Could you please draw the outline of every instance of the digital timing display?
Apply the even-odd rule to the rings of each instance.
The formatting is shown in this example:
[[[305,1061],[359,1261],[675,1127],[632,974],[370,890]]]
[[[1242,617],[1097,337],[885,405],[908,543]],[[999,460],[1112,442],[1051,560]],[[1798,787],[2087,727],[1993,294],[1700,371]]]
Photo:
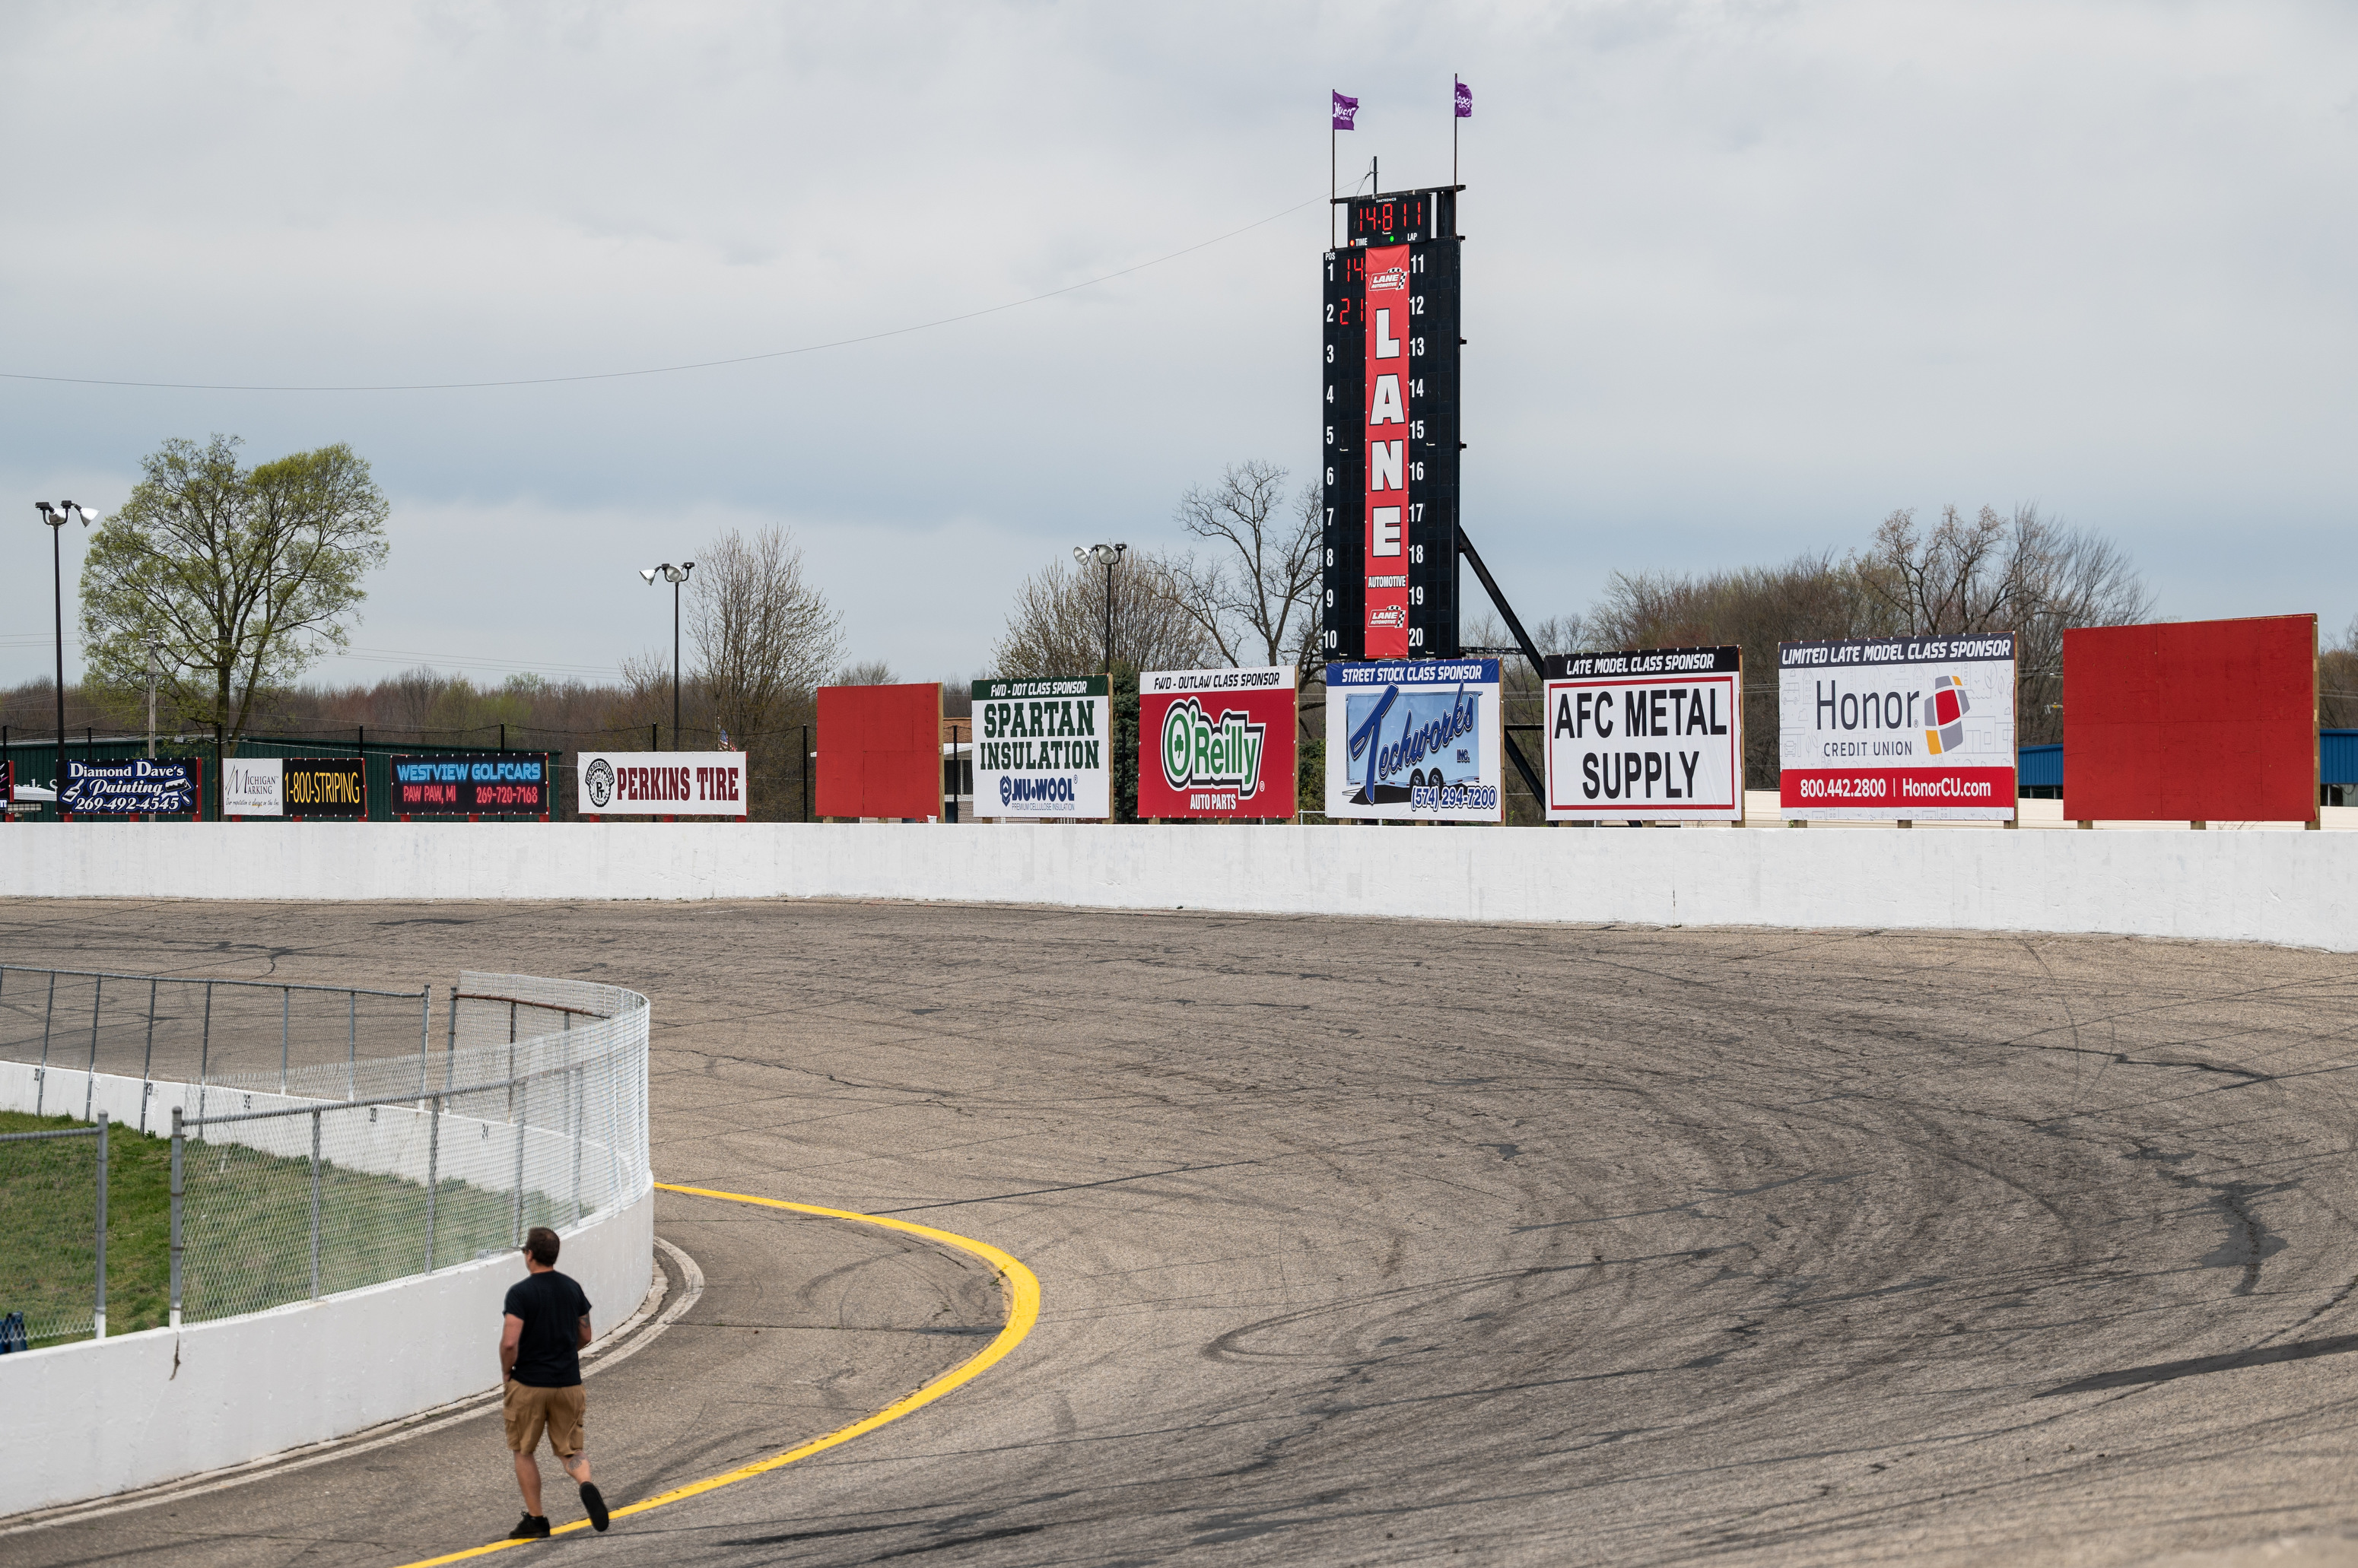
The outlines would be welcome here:
[[[1459,482],[1460,241],[1455,232],[1455,190],[1446,188],[1352,200],[1348,243],[1324,256],[1322,617],[1326,657],[1347,661],[1453,657],[1459,654],[1457,546]]]

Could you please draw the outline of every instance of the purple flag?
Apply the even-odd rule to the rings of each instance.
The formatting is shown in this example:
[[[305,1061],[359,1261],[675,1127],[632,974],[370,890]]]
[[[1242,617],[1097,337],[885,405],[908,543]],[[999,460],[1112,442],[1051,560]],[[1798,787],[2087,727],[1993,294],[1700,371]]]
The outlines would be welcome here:
[[[1332,94],[1332,129],[1338,131],[1350,131],[1354,129],[1354,118],[1359,107],[1359,100],[1333,91]]]
[[[1470,118],[1473,113],[1473,103],[1470,85],[1459,81],[1455,86],[1455,115],[1458,118]]]

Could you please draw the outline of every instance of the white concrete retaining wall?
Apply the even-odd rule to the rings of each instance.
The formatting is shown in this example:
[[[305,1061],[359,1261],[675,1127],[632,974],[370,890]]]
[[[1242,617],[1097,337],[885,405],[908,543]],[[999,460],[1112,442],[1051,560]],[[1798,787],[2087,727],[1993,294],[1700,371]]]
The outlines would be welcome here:
[[[351,1433],[495,1387],[503,1292],[526,1271],[519,1257],[506,1255],[243,1317],[0,1357],[0,1516],[198,1473]],[[646,1293],[652,1264],[654,1202],[652,1194],[567,1238],[558,1266],[581,1282],[600,1333],[627,1318]]]
[[[1469,920],[2101,932],[2358,949],[2358,833],[1655,830],[1483,827],[1422,830],[1242,826],[649,824],[86,824],[0,828],[0,896],[240,899],[680,899],[835,896],[1284,913],[1308,912]]]
[[[327,1440],[495,1387],[502,1297],[525,1271],[520,1258],[507,1254],[246,1316],[61,1346],[0,1358],[0,1516],[132,1488]],[[559,1267],[582,1283],[600,1333],[623,1321],[645,1295],[653,1263],[653,1192],[644,1189],[619,1206],[565,1231]],[[172,1108],[196,1108],[194,1087],[52,1067],[38,1088],[32,1065],[0,1061],[0,1108],[67,1115],[103,1112],[135,1130],[144,1100],[149,1130],[168,1133]],[[381,1141],[354,1149],[365,1167],[423,1178],[423,1119],[416,1112],[384,1107]],[[214,1087],[207,1099],[214,1113],[337,1103]],[[286,1121],[216,1125],[209,1137],[267,1149],[282,1141]],[[444,1138],[472,1127],[512,1140],[514,1128],[445,1115]]]

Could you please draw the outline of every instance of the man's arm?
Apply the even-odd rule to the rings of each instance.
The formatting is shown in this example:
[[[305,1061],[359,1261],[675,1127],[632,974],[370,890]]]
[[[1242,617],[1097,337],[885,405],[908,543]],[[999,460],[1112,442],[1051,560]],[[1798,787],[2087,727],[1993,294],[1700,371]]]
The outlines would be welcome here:
[[[590,1344],[592,1336],[591,1320],[586,1313],[579,1320],[579,1346],[585,1348]]]
[[[499,1348],[499,1354],[503,1383],[510,1379],[518,1357],[521,1335],[524,1327],[523,1319],[512,1314],[503,1315],[503,1328]]]

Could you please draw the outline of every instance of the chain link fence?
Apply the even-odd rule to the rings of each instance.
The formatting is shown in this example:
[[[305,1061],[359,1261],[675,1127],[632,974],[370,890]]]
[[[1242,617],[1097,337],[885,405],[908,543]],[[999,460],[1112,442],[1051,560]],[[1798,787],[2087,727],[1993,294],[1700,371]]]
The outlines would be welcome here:
[[[103,1110],[95,1126],[0,1134],[0,1355],[85,1337],[105,1338],[108,1122]]]
[[[0,968],[0,1078],[8,1108],[52,1117],[88,1115],[104,1074],[139,1080],[140,1131],[169,1135],[169,1322],[175,1325],[248,1313],[443,1268],[519,1245],[531,1226],[576,1230],[647,1192],[646,999],[615,987],[511,975],[462,973],[438,1021],[431,993]],[[95,1177],[69,1169],[65,1153],[31,1154],[0,1143],[0,1181],[23,1164],[27,1201],[10,1203],[0,1241],[0,1318],[10,1309],[9,1290],[33,1301],[31,1271],[12,1261],[38,1254],[41,1283],[78,1265],[59,1238],[92,1199]],[[16,1228],[44,1238],[38,1249],[14,1245]]]

